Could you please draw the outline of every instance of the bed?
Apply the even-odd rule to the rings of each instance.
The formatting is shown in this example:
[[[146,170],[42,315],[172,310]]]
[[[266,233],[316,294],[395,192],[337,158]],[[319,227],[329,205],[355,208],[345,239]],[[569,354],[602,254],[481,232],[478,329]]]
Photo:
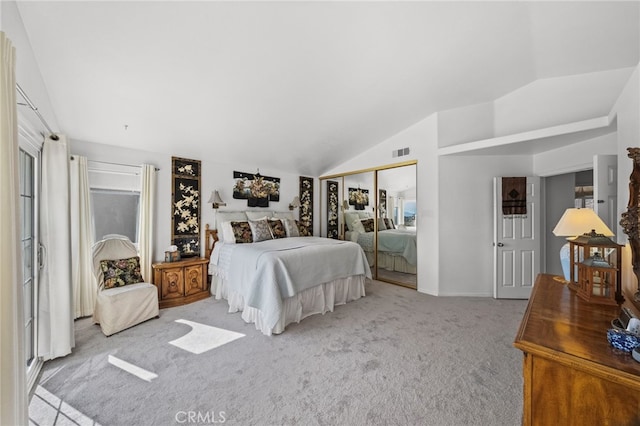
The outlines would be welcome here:
[[[391,219],[378,219],[378,267],[386,270],[412,274],[417,274],[417,254],[416,229],[398,229]],[[373,267],[376,263],[374,247],[374,221],[372,212],[345,212],[344,218],[347,228],[344,239],[356,242],[363,248],[369,264]]]
[[[209,259],[209,273],[211,277],[211,293],[217,299],[227,300],[230,313],[240,312],[243,320],[248,323],[254,323],[256,328],[266,335],[282,333],[287,325],[300,321],[308,316],[333,311],[334,307],[360,298],[365,295],[365,281],[372,276],[363,249],[357,243],[310,236],[301,237],[291,212],[217,212],[214,229],[206,226],[206,255]]]

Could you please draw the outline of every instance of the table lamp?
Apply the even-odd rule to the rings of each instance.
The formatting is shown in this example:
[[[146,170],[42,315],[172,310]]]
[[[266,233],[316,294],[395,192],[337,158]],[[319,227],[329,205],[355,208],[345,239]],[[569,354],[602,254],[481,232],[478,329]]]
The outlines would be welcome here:
[[[565,237],[569,240],[577,237],[583,234],[593,231],[608,237],[614,236],[614,234],[594,211],[589,208],[568,208],[564,213],[553,230],[553,235],[558,236]],[[570,252],[568,241],[560,250],[560,258],[564,277],[566,281],[570,281]]]

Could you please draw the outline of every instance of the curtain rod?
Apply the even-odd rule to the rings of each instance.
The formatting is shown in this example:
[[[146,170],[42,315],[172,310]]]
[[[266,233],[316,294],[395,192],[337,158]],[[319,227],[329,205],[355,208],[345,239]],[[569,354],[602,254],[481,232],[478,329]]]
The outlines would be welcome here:
[[[87,161],[95,163],[106,164],[110,165],[125,166],[130,167],[141,168],[141,165],[135,165],[123,163],[109,162],[104,161],[94,160],[87,159]],[[160,168],[155,167],[155,171],[160,171]],[[72,161],[74,157],[73,155],[70,157]]]
[[[18,103],[18,104],[27,106],[33,111],[34,111],[37,116],[41,122],[49,132],[51,140],[59,140],[59,137],[55,134],[37,108],[23,90],[17,82],[16,84],[16,88],[18,92],[27,103],[25,104]]]

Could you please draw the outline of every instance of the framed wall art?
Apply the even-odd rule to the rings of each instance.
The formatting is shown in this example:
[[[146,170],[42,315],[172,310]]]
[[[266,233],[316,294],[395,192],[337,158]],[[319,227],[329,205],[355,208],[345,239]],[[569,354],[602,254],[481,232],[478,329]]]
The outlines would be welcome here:
[[[200,256],[200,195],[201,161],[172,157],[172,244],[178,247],[181,257],[189,257]]]
[[[339,239],[338,213],[339,206],[338,199],[338,182],[336,181],[326,180],[327,190],[327,238]]]
[[[266,176],[262,176],[258,171],[256,174],[234,171],[233,176],[235,180],[235,184],[233,190],[233,199],[248,199],[248,207],[269,207],[269,201],[279,202],[280,197],[280,178]]]
[[[348,188],[348,197],[349,205],[355,206],[355,210],[364,210],[365,206],[369,206],[369,190],[365,189],[355,188]]]
[[[301,236],[313,236],[313,205],[314,179],[310,177],[306,177],[300,176],[299,196],[301,203],[299,210],[299,216],[300,232]]]

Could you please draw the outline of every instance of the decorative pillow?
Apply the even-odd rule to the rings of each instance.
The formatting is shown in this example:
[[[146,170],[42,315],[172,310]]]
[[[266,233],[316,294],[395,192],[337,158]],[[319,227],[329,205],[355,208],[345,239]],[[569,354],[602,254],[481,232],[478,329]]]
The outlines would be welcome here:
[[[230,224],[235,241],[235,243],[249,243],[253,242],[252,231],[248,221],[231,221]]]
[[[373,216],[373,212],[369,211],[359,211],[356,213],[360,219],[365,219],[372,218]]]
[[[356,231],[352,226],[354,222],[354,221],[358,221],[360,220],[359,216],[357,212],[345,212],[344,215],[345,222],[349,231]]]
[[[106,289],[125,286],[125,285],[138,283],[143,281],[140,270],[139,256],[131,257],[132,258],[113,260],[103,260],[99,263],[104,276],[104,288]]]
[[[354,219],[351,225],[351,229],[353,232],[364,233],[366,232],[364,227],[363,224],[360,219]]]
[[[297,223],[298,222],[293,219],[284,219],[285,228],[287,237],[299,237],[300,235]]]
[[[387,229],[383,218],[379,218],[378,221],[378,230],[381,231],[385,230]]]
[[[247,217],[244,211],[216,211],[214,215],[214,229],[218,229],[218,236],[220,240],[226,243],[235,243],[235,237],[231,228],[230,223],[232,221],[248,221]]]
[[[392,219],[390,218],[384,218],[384,221],[386,229],[395,229],[395,226]]]
[[[262,219],[260,220],[250,220],[249,223],[251,231],[253,238],[253,242],[258,242],[267,240],[271,240],[273,237],[267,219]]]
[[[270,228],[273,239],[286,238],[287,234],[284,223],[281,219],[268,219],[268,223]]]
[[[374,220],[373,218],[369,218],[367,219],[363,219],[360,221],[362,224],[365,232],[373,232],[375,229],[375,225]]]

